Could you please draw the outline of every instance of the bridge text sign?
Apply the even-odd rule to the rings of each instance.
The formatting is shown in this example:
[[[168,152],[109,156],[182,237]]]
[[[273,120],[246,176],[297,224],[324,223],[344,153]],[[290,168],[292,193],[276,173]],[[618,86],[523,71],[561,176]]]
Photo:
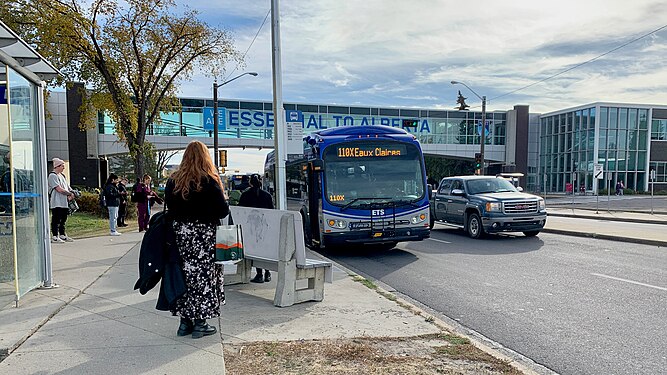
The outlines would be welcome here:
[[[312,131],[343,126],[368,126],[381,125],[401,128],[404,119],[416,119],[414,118],[384,116],[362,115],[329,114],[311,113],[287,110],[285,119],[289,119],[288,114],[296,112],[302,113],[301,128]],[[274,112],[268,111],[240,110],[220,108],[219,130],[246,129],[271,129],[275,127]],[[405,129],[415,133],[423,133],[430,134],[432,130],[432,125],[428,119],[420,118],[416,128],[411,127]],[[204,130],[213,130],[213,107],[204,107]],[[487,120],[485,132],[487,137],[491,136],[493,129],[493,121]],[[481,123],[477,129],[481,133]]]

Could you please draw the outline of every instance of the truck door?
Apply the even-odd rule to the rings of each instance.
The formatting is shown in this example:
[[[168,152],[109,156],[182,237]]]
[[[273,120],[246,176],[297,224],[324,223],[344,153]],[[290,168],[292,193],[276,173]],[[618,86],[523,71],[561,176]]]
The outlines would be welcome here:
[[[462,180],[452,180],[452,182],[450,194],[447,197],[447,216],[446,220],[452,223],[462,225],[464,224],[464,214],[467,202],[467,196],[456,196],[451,194],[451,191],[456,189],[465,191]]]
[[[434,200],[434,211],[435,220],[446,220],[447,211],[447,207],[446,202],[450,192],[451,184],[452,180],[446,179],[441,182],[441,183],[435,195]]]

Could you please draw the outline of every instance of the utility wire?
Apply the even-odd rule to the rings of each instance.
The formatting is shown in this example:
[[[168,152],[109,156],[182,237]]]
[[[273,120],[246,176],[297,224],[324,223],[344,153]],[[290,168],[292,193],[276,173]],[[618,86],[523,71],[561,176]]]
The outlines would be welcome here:
[[[248,47],[241,57],[241,61],[243,61],[245,57],[256,40],[258,36],[266,22],[270,14],[271,10],[269,9],[262,23],[258,29],[253,39]],[[227,75],[223,81],[223,82],[227,80],[237,69],[238,69],[239,65],[238,63],[233,70]]]
[[[551,79],[589,63],[599,59],[628,45],[638,41],[663,29],[667,28],[667,25],[664,25],[656,29],[631,40],[600,55],[557,73],[545,78],[514,90],[496,97],[489,99],[489,101],[501,98],[533,86]]]

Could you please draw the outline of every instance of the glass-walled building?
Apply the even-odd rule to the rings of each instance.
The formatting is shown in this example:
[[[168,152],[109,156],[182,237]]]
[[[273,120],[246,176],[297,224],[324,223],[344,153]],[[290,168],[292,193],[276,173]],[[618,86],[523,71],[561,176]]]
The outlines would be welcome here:
[[[620,180],[626,188],[638,191],[647,191],[649,187],[651,169],[657,169],[656,190],[659,182],[667,182],[665,166],[667,162],[667,142],[664,141],[667,131],[667,114],[667,106],[658,106],[611,103],[596,103],[579,107],[541,115],[540,120],[540,142],[539,175],[542,179],[543,190],[549,192],[597,192],[609,188],[613,189]],[[604,173],[600,179],[594,177],[595,164],[601,165]]]
[[[24,294],[36,287],[51,284],[51,271],[48,223],[48,202],[46,198],[46,169],[43,80],[53,78],[58,71],[0,21],[0,38],[3,42],[0,46],[0,303],[5,305],[11,301],[17,302]]]

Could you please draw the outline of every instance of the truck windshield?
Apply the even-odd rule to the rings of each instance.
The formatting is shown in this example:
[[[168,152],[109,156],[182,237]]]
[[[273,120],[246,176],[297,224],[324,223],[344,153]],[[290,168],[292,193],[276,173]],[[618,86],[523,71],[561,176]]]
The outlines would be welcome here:
[[[396,202],[403,204],[417,201],[424,197],[425,189],[422,168],[422,160],[420,150],[412,144],[389,141],[373,140],[375,141],[360,140],[331,145],[323,152],[323,159],[325,163],[325,197],[332,205],[348,207],[361,207],[371,205],[389,204]]]
[[[495,193],[504,192],[516,192],[517,190],[512,183],[502,178],[490,177],[491,178],[480,179],[476,179],[467,181],[467,189],[469,194]]]

